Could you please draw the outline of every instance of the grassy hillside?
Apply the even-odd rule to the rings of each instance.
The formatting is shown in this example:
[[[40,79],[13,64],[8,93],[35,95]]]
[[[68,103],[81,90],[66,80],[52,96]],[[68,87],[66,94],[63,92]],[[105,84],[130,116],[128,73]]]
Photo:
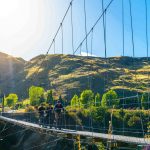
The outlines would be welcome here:
[[[8,67],[11,63],[8,63],[7,68],[5,63],[0,62],[3,68],[6,72],[0,70],[0,74],[5,77],[1,82],[2,87],[6,93],[10,92],[14,92],[18,94],[22,97],[26,97],[28,93],[28,88],[32,85],[36,85],[44,87],[46,89],[53,89],[55,96],[61,95],[69,100],[75,93],[79,94],[82,90],[91,88],[95,93],[97,92],[102,93],[107,90],[111,88],[116,89],[120,96],[125,92],[125,95],[134,95],[137,91],[141,93],[147,90],[148,81],[148,73],[150,73],[150,66],[146,58],[135,58],[133,59],[129,57],[115,57],[107,59],[107,60],[103,58],[74,56],[70,55],[50,55],[42,62],[44,55],[40,55],[27,62],[16,58],[11,57],[11,61],[13,65],[13,75],[10,73],[12,70]],[[5,62],[9,61],[7,57],[3,61]],[[12,76],[13,78],[13,84],[9,84],[12,82]],[[6,73],[9,78],[6,78]]]
[[[0,52],[0,89],[5,92],[11,92],[11,87],[16,84],[15,83],[14,79],[19,73],[24,71],[24,67],[26,62],[21,58],[16,58],[6,54]],[[10,82],[7,82],[8,81]]]

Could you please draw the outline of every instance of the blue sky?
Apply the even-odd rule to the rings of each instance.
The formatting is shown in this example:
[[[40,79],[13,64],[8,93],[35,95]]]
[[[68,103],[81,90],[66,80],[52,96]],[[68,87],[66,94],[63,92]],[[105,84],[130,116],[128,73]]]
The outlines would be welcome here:
[[[12,0],[0,0],[0,42],[0,49],[1,51],[15,56],[22,57],[25,59],[29,59],[35,56],[43,53],[45,54],[61,21],[62,18],[69,4],[70,0]],[[121,13],[122,9],[121,0],[114,0],[107,13],[106,27],[107,56],[122,56],[122,17]],[[133,20],[134,35],[135,47],[135,56],[139,57],[146,56],[145,16],[145,9],[144,0],[131,0],[132,4]],[[74,38],[74,46],[76,50],[76,48],[85,35],[84,23],[84,19],[83,0],[74,0],[73,7]],[[101,0],[86,0],[87,20],[87,31],[89,31],[92,26],[102,12],[101,5]],[[93,54],[96,56],[104,57],[104,48],[103,31],[102,20],[100,20],[93,32]],[[125,56],[132,56],[131,33],[130,23],[129,6],[129,0],[124,0],[125,14]],[[71,33],[70,10],[67,16],[63,25],[64,35],[64,53],[68,54],[72,54],[71,37]],[[61,31],[56,39],[56,53],[61,53]],[[148,28],[150,25],[150,1],[148,0]],[[88,38],[88,49],[90,52],[91,42],[91,34]],[[82,47],[82,53],[86,52],[85,42]],[[104,0],[104,4],[106,7],[110,0]],[[150,28],[148,31],[149,38],[150,36]],[[53,53],[53,47],[50,51],[50,53]]]

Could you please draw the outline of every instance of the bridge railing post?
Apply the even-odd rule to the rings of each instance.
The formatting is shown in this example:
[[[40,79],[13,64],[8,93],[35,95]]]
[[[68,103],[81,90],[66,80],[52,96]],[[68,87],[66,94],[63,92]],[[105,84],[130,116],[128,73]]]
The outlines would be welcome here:
[[[77,135],[76,140],[78,150],[81,150],[81,144],[80,139],[80,135]]]

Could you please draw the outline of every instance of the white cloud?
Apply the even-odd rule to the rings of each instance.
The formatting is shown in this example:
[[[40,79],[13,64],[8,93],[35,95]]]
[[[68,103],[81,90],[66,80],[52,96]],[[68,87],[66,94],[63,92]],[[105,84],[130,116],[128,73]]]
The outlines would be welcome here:
[[[80,52],[82,53],[78,55],[81,56],[91,56],[95,57],[97,56],[90,53],[84,52]]]

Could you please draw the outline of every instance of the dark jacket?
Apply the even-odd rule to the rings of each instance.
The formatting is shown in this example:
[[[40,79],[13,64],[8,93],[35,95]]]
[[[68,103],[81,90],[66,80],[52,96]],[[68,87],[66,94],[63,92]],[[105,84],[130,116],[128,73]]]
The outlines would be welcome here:
[[[50,116],[51,115],[53,111],[53,107],[47,107],[46,110],[46,116]]]
[[[65,110],[64,109],[62,104],[56,104],[54,108],[54,111],[58,113],[62,112],[61,111],[61,110]]]
[[[40,116],[44,116],[44,114],[45,108],[42,106],[41,105],[38,109],[39,114]]]

